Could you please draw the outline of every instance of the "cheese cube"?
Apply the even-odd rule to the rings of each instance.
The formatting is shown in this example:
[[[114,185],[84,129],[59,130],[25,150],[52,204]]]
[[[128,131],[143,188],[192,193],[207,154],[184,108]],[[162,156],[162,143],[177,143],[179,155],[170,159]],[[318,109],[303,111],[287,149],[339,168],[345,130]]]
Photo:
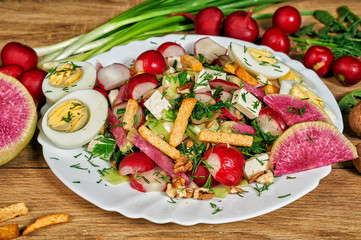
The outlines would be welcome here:
[[[246,160],[245,166],[244,169],[244,173],[248,179],[250,179],[255,175],[263,171],[267,171],[270,167],[269,166],[269,155],[265,153],[260,153],[262,154],[258,154]]]
[[[210,92],[211,90],[210,86],[209,85],[209,81],[213,80],[214,79],[221,79],[226,80],[227,74],[219,71],[203,68],[201,71],[196,73],[195,76],[195,87],[194,91],[198,93],[205,92]]]
[[[250,119],[255,119],[259,114],[261,107],[262,104],[254,95],[243,88],[238,90],[233,93],[232,103],[235,103],[234,107],[236,108]]]
[[[161,119],[163,110],[168,110],[171,106],[170,102],[157,90],[150,96],[150,98],[145,101],[144,104],[147,109],[151,112],[153,116],[159,120]]]

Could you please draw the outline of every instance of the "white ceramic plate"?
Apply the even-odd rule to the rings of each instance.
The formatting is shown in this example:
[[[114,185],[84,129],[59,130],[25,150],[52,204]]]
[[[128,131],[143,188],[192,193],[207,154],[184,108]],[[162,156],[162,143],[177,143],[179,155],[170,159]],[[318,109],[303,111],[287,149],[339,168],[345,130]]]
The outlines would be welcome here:
[[[57,147],[40,131],[38,138],[39,143],[43,146],[43,154],[49,166],[56,176],[68,187],[77,194],[97,206],[108,211],[115,211],[131,218],[144,218],[156,223],[163,223],[172,222],[183,225],[193,225],[199,223],[207,223],[211,224],[231,222],[252,218],[272,211],[282,207],[298,199],[312,190],[318,185],[320,180],[329,174],[331,170],[331,166],[324,167],[290,175],[275,178],[274,184],[270,186],[269,190],[262,192],[259,197],[252,184],[246,189],[248,192],[242,197],[235,195],[229,195],[224,199],[216,199],[201,201],[190,199],[175,199],[176,203],[172,203],[165,193],[141,193],[131,188],[127,182],[114,186],[103,181],[99,182],[100,176],[98,170],[109,166],[107,162],[97,158],[93,161],[98,167],[92,166],[87,160],[90,155],[81,148],[73,149],[61,149]],[[168,41],[174,41],[182,45],[188,53],[192,53],[195,41],[205,36],[195,35],[169,35],[162,37],[157,37],[142,41],[136,41],[124,46],[118,46],[89,60],[93,65],[98,61],[104,66],[117,62],[129,65],[141,53],[150,49],[155,49],[162,43]],[[328,107],[334,113],[333,122],[342,133],[343,127],[341,114],[337,104],[331,92],[314,72],[305,68],[300,62],[293,60],[283,53],[274,53],[281,61],[301,74],[307,86],[311,88],[316,94],[324,99]],[[231,41],[259,48],[261,47],[253,44],[224,37],[211,37],[226,48]],[[78,169],[70,166],[77,165],[85,170]],[[213,214],[218,207],[221,211]],[[211,207],[216,205],[216,208]]]

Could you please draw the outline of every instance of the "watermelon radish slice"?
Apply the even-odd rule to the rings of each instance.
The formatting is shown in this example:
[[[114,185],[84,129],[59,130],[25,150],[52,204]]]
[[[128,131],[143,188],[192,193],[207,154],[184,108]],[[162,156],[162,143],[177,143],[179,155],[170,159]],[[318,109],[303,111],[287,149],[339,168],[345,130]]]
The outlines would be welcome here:
[[[298,123],[312,121],[323,121],[328,123],[332,123],[332,122],[325,111],[319,107],[315,105],[310,102],[293,96],[280,94],[272,94],[264,97],[263,99],[264,103],[268,105],[272,109],[279,114],[288,126],[291,126]]]
[[[36,106],[35,105],[32,97],[23,85],[16,79],[1,73],[0,74],[0,166],[8,162],[17,156],[29,142],[34,134],[36,126],[37,118]]]
[[[288,129],[274,142],[270,156],[270,165],[273,170],[275,175],[283,175],[303,171],[353,159],[357,158],[357,152],[355,147],[345,136],[340,133],[334,125],[319,121],[298,123]]]

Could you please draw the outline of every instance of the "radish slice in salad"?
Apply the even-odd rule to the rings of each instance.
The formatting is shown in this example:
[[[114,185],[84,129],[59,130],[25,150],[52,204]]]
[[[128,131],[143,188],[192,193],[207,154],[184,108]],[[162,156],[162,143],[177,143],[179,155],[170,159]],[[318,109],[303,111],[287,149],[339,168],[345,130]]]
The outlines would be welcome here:
[[[131,72],[130,72],[129,68],[122,64],[118,63],[113,63],[113,64],[100,68],[97,72],[97,81],[100,87],[105,90],[110,90],[119,87],[125,83],[131,76]]]

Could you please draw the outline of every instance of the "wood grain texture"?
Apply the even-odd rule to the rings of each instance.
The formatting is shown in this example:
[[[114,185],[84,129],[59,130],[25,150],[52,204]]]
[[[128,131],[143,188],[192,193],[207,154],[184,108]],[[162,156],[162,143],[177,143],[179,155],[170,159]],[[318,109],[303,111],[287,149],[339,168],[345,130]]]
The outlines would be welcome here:
[[[29,208],[29,214],[6,222],[1,225],[17,223],[22,230],[37,218],[51,213],[70,212],[70,223],[59,224],[36,231],[20,239],[195,239],[356,239],[360,239],[361,225],[361,211],[359,211],[361,195],[360,186],[361,174],[357,173],[350,162],[335,164],[331,173],[321,181],[319,186],[310,193],[296,201],[274,212],[248,220],[232,223],[207,225],[203,224],[187,227],[174,224],[155,224],[143,219],[129,219],[118,213],[105,211],[88,202],[72,192],[50,171],[42,155],[41,146],[36,142],[37,133],[29,145],[12,161],[0,168],[0,207],[23,201]],[[5,0],[0,2],[0,48],[9,41],[23,42],[33,47],[49,45],[89,31],[138,3],[142,0],[120,0],[116,1],[98,0],[83,1],[59,0]],[[301,10],[327,9],[336,17],[336,8],[342,4],[347,4],[357,15],[361,17],[361,4],[359,0],[340,1],[330,0],[297,0],[275,5],[261,12],[272,12],[280,6],[290,4]],[[347,93],[359,88],[361,84],[351,87],[344,87],[332,77],[322,79],[338,100]],[[344,134],[355,144],[361,142],[350,130],[346,122]],[[262,32],[271,25],[270,21],[259,21]],[[303,17],[303,25],[314,21],[311,17]]]

